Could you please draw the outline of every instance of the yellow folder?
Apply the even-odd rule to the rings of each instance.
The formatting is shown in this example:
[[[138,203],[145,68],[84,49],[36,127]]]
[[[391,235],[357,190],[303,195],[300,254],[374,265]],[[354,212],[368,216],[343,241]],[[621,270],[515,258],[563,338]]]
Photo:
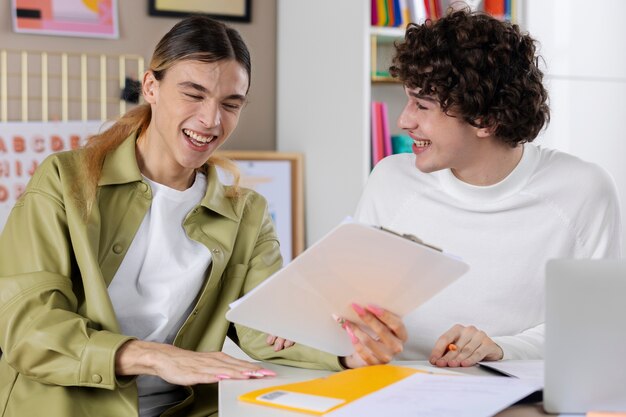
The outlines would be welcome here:
[[[392,365],[378,365],[342,371],[328,376],[307,381],[270,387],[249,392],[240,396],[239,399],[247,402],[317,415],[325,414],[346,404],[394,383],[416,373],[427,373],[427,371]]]

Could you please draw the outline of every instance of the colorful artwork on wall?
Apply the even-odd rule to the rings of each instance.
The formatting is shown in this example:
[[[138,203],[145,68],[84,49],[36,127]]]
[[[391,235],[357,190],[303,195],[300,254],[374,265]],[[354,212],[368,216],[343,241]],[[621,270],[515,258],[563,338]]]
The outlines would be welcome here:
[[[117,0],[12,0],[12,7],[13,27],[15,32],[21,33],[102,38],[119,38]]]

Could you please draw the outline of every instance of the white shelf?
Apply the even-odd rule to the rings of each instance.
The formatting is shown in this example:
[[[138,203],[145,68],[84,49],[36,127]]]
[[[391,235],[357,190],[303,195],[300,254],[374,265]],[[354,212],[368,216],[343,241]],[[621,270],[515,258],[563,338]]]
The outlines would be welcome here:
[[[371,26],[370,29],[370,34],[376,36],[380,38],[385,38],[393,40],[399,39],[404,37],[405,31],[405,27],[391,27]]]

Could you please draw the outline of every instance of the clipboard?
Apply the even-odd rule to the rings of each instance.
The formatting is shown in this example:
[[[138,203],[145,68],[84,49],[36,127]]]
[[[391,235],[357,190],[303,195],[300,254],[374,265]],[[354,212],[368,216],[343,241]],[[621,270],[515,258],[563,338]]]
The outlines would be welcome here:
[[[238,396],[239,400],[247,402],[317,415],[321,415],[340,407],[416,373],[429,373],[425,371],[394,365],[376,365],[342,371],[328,376],[307,381],[275,386],[252,391]]]
[[[410,235],[404,235],[374,226],[353,222],[341,224],[284,267],[243,297],[232,303],[225,317],[230,321],[324,351],[339,356],[349,356],[354,350],[348,335],[334,319],[333,314],[357,323],[363,324],[351,307],[352,302],[363,306],[373,304],[388,310],[402,317],[418,307],[461,276],[470,268],[466,263]]]

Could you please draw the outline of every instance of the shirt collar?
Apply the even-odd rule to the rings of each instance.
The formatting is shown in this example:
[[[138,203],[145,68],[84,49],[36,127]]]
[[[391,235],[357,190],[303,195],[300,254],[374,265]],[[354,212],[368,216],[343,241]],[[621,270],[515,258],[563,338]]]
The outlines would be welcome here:
[[[204,197],[201,202],[201,205],[221,215],[229,218],[233,220],[238,220],[241,216],[242,213],[237,213],[235,210],[235,206],[240,207],[236,203],[238,197],[230,197],[226,196],[227,189],[219,180],[216,167],[211,165],[206,165],[203,167],[207,176],[207,189]]]
[[[118,147],[107,154],[104,161],[100,179],[98,183],[99,186],[118,184],[122,184],[142,180],[141,173],[137,164],[135,150],[135,146],[137,133],[134,132],[124,140]]]
[[[442,170],[436,173],[442,188],[449,194],[459,200],[471,203],[490,203],[499,201],[516,194],[525,186],[535,169],[539,159],[538,149],[533,145],[526,143],[524,145],[522,157],[517,165],[507,177],[498,183],[490,186],[477,186],[466,183],[460,180],[454,175],[450,169]]]
[[[142,176],[137,163],[135,147],[137,136],[137,132],[132,132],[117,148],[113,150],[106,156],[104,161],[100,179],[98,183],[99,186],[122,184],[139,181],[142,181]],[[236,198],[231,198],[226,196],[226,188],[218,179],[217,169],[213,166],[204,165],[203,170],[207,177],[207,190],[200,204],[208,209],[233,220],[237,220],[241,217],[235,209],[236,202]]]

